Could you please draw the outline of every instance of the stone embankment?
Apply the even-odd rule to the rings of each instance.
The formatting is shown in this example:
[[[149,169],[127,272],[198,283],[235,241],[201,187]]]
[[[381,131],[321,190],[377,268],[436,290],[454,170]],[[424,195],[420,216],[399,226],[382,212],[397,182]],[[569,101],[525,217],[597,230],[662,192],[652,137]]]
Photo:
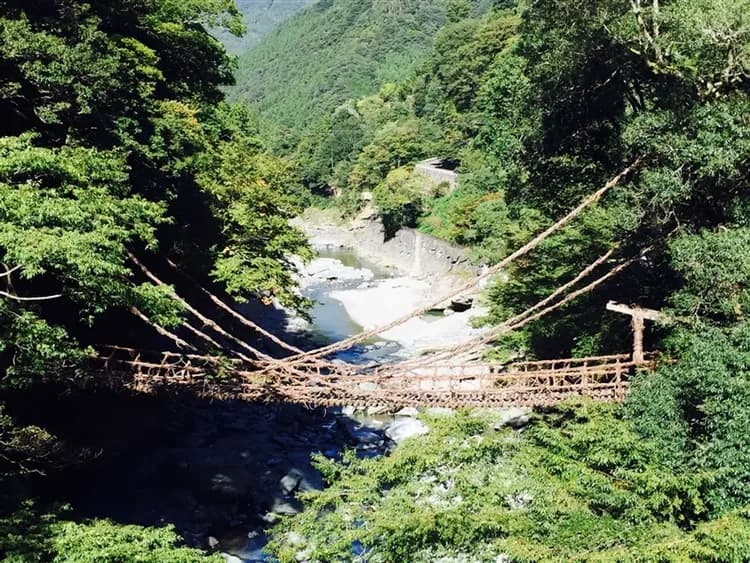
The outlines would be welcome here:
[[[307,234],[312,245],[317,248],[345,248],[355,250],[359,256],[384,268],[389,268],[402,275],[427,282],[433,295],[440,295],[460,286],[479,273],[480,268],[471,263],[466,250],[412,228],[403,228],[387,240],[383,226],[373,211],[367,210],[350,222],[343,223],[335,218],[320,214],[296,220],[295,224]]]
[[[433,188],[443,184],[447,185],[450,193],[457,188],[458,180],[458,175],[455,170],[445,168],[442,160],[438,158],[432,158],[420,162],[415,165],[414,172],[426,179],[429,186]]]

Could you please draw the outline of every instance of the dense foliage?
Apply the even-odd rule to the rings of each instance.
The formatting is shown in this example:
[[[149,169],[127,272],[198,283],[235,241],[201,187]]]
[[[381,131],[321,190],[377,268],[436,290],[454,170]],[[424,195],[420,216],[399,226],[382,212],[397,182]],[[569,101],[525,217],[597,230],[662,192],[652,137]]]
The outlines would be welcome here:
[[[277,27],[284,21],[306,7],[314,4],[316,0],[235,0],[236,8],[242,15],[247,27],[246,33],[240,37],[226,30],[220,29],[212,29],[212,34],[219,39],[229,52],[238,55],[243,53],[260,42],[263,38]]]
[[[272,133],[279,137],[281,146],[294,145],[307,127],[320,127],[319,122],[348,99],[371,94],[383,84],[402,80],[421,64],[429,51],[434,34],[446,21],[446,2],[421,0],[322,0],[287,20],[255,47],[240,56],[236,85],[231,91],[233,98],[248,102],[270,121]],[[476,10],[481,10],[487,2],[474,2]],[[447,2],[448,12],[452,2]]]
[[[241,299],[278,300],[290,306],[303,307],[292,280],[290,254],[309,255],[304,236],[286,223],[299,209],[299,183],[288,161],[268,154],[246,109],[224,104],[222,89],[233,81],[233,61],[208,30],[244,31],[240,15],[231,0],[120,0],[102,3],[81,0],[7,1],[0,2],[0,245],[0,406],[0,517],[3,529],[0,555],[14,561],[198,561],[202,554],[175,546],[178,539],[172,531],[123,528],[102,521],[76,525],[24,509],[19,503],[29,494],[29,483],[41,476],[89,461],[93,455],[59,439],[46,428],[22,421],[37,413],[13,402],[17,390],[32,394],[39,388],[98,374],[88,366],[89,346],[122,342],[131,325],[143,340],[153,339],[151,328],[130,314],[134,312],[154,326],[175,327],[183,317],[170,289],[149,283],[129,256],[164,265],[168,259],[191,277]],[[44,544],[35,545],[36,536],[22,528],[45,524]]]
[[[502,426],[500,418],[487,412],[426,419],[431,434],[398,446],[386,459],[360,461],[353,455],[340,464],[320,458],[320,468],[333,484],[328,490],[307,496],[308,511],[280,525],[275,546],[282,561],[293,561],[301,555],[312,561],[363,560],[375,562],[416,561],[743,561],[750,552],[750,516],[746,510],[729,511],[717,520],[708,520],[706,500],[711,494],[713,481],[710,473],[670,467],[657,444],[644,440],[615,408],[573,404],[534,422],[521,433]]]
[[[103,520],[80,523],[62,520],[60,514],[44,514],[35,509],[33,505],[27,503],[11,515],[0,519],[0,552],[5,563],[34,563],[39,562],[62,563],[89,563],[93,561],[104,563],[162,563],[166,561],[177,563],[221,563],[224,559],[217,555],[208,556],[198,550],[178,546],[179,538],[171,527],[157,528],[145,528],[133,525],[119,525]]]
[[[323,466],[333,481],[332,489],[310,498],[311,511],[282,526],[290,535],[275,544],[283,559],[308,549],[315,560],[364,557],[374,561],[423,560],[456,557],[471,560],[667,560],[746,561],[749,555],[747,519],[750,440],[748,405],[748,185],[750,178],[750,2],[601,0],[582,4],[563,0],[496,4],[487,14],[456,1],[424,61],[405,80],[380,86],[379,92],[345,102],[304,134],[295,154],[308,187],[340,193],[347,207],[369,192],[389,231],[410,225],[471,248],[479,262],[495,263],[631,164],[637,166],[607,197],[510,269],[488,292],[489,322],[499,322],[550,293],[607,250],[616,249],[611,265],[645,251],[645,256],[596,291],[500,342],[498,357],[587,355],[629,350],[628,322],[603,311],[608,299],[662,309],[669,320],[650,335],[669,360],[655,373],[638,378],[624,412],[585,410],[540,422],[524,434],[487,438],[488,426],[464,417],[454,422],[434,421],[433,437],[398,448],[390,458]],[[431,189],[409,170],[422,157],[438,157],[459,167],[459,187],[452,192]],[[521,508],[511,501],[521,490],[530,494]],[[476,435],[484,437],[471,447],[459,447]]]
[[[0,363],[12,377],[49,372],[79,358],[74,340],[103,313],[136,307],[160,324],[175,324],[178,311],[165,292],[139,280],[128,261],[128,252],[160,252],[197,277],[222,282],[231,294],[277,297],[288,304],[299,304],[289,273],[288,254],[306,250],[302,235],[288,228],[285,220],[296,213],[295,178],[287,162],[266,154],[246,111],[221,104],[220,86],[230,83],[232,67],[221,45],[208,34],[201,23],[241,31],[240,22],[231,2],[126,2],[111,4],[49,1],[22,7],[22,3],[3,3],[0,22],[2,66],[2,112],[6,117],[0,125],[0,261],[5,265],[0,274]]]

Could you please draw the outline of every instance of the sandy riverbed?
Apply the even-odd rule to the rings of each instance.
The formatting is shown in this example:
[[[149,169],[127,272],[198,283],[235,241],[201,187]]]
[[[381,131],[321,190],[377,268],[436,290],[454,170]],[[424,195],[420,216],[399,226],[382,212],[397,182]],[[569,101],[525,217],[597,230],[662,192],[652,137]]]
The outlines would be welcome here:
[[[346,290],[331,291],[330,297],[341,302],[353,321],[367,330],[388,324],[409,312],[431,303],[438,296],[432,295],[430,285],[423,281],[407,277],[399,277],[375,282],[369,287]],[[458,344],[482,334],[483,329],[476,329],[471,326],[471,318],[483,312],[476,307],[468,311],[440,317],[416,317],[399,326],[382,333],[381,337],[398,343],[404,348],[402,355],[413,356],[429,350]]]
[[[353,322],[366,330],[386,325],[412,311],[433,303],[455,288],[465,284],[468,270],[454,269],[451,252],[446,251],[441,258],[433,257],[429,269],[394,267],[394,254],[405,250],[392,248],[386,249],[384,245],[365,244],[367,249],[363,256],[360,238],[372,225],[372,218],[359,218],[348,224],[329,221],[317,217],[312,220],[298,220],[297,225],[305,231],[314,247],[328,251],[346,249],[375,265],[379,270],[375,277],[367,267],[350,267],[329,258],[319,258],[301,268],[301,286],[326,284],[331,287],[326,296],[340,303]],[[398,356],[412,357],[428,351],[458,344],[474,338],[487,330],[473,328],[471,319],[486,314],[485,309],[476,305],[468,311],[446,315],[432,315],[415,318],[401,325],[380,334],[379,338],[398,343],[402,349]],[[354,286],[336,287],[343,281],[362,281]],[[383,267],[388,272],[383,280]]]

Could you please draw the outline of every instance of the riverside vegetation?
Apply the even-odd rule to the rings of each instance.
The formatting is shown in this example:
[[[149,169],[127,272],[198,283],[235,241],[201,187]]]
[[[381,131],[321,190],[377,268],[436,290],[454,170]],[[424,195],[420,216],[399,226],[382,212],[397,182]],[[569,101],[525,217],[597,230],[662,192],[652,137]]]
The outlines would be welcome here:
[[[88,463],[94,454],[58,438],[33,406],[35,396],[62,396],[97,376],[86,364],[87,345],[122,336],[133,306],[157,324],[175,328],[182,312],[168,294],[142,282],[128,263],[128,251],[172,260],[193,276],[233,295],[306,306],[294,291],[288,254],[310,255],[303,236],[286,221],[312,202],[355,209],[365,191],[392,227],[413,226],[471,248],[479,262],[495,263],[634,161],[637,168],[601,202],[513,267],[487,291],[488,323],[497,323],[553,291],[607,249],[626,258],[647,250],[641,260],[591,294],[497,342],[494,358],[548,358],[624,351],[630,339],[625,321],[603,312],[608,299],[662,309],[670,320],[651,334],[652,344],[666,355],[657,371],[637,377],[625,405],[570,404],[534,416],[521,433],[506,427],[489,412],[427,418],[432,431],[377,459],[317,460],[330,486],[305,498],[309,510],[274,527],[272,547],[281,560],[339,561],[750,561],[750,196],[750,2],[746,0],[599,0],[583,4],[566,0],[509,1],[323,0],[290,18],[241,59],[230,105],[221,90],[232,82],[232,61],[205,29],[243,30],[238,12],[230,0],[121,0],[105,3],[49,0],[0,3],[2,114],[0,129],[0,364],[3,370],[0,430],[2,497],[0,552],[7,561],[193,561],[221,559],[182,545],[174,531],[79,519],[35,501],[37,487],[56,472]],[[457,190],[425,189],[410,167],[427,156],[457,164],[460,178]]]

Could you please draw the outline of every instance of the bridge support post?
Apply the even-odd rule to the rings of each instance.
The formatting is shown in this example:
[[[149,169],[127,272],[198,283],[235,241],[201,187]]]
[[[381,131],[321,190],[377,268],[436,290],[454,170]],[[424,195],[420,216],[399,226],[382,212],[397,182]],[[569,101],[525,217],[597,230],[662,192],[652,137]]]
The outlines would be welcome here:
[[[606,307],[607,310],[627,315],[631,317],[631,325],[633,332],[633,342],[632,361],[637,364],[641,364],[645,362],[644,346],[643,347],[644,338],[645,320],[658,321],[661,317],[660,312],[656,310],[629,306],[610,301]]]
[[[636,363],[644,363],[644,351],[643,346],[645,323],[643,316],[639,314],[634,314],[631,320],[631,324],[633,332],[633,345],[632,360]]]

